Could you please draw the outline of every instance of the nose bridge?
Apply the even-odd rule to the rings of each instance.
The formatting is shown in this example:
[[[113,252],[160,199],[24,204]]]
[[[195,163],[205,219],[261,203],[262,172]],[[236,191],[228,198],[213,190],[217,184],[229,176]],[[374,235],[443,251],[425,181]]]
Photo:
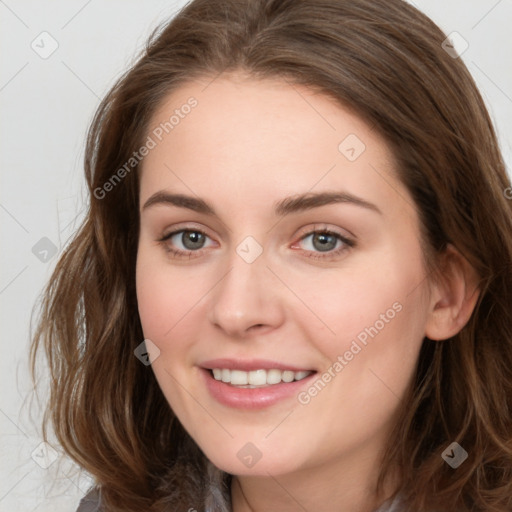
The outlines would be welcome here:
[[[246,237],[235,249],[226,262],[228,271],[215,288],[210,309],[210,321],[229,333],[241,335],[253,326],[277,326],[282,320],[282,312],[277,295],[273,291],[271,281],[273,276],[267,267],[267,258],[262,246],[252,237]]]

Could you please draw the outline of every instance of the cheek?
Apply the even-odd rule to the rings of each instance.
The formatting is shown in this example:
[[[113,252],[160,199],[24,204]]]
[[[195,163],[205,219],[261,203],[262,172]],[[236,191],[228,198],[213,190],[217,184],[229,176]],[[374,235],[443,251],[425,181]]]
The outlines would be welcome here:
[[[166,331],[172,328],[173,314],[176,305],[174,295],[168,292],[169,288],[166,285],[165,276],[162,275],[157,266],[147,265],[138,262],[136,282],[138,307],[141,321],[145,337],[153,340],[160,340]]]
[[[311,422],[311,429],[315,429],[315,418],[322,418],[323,428],[332,433],[331,447],[340,446],[340,438],[354,441],[367,439],[373,436],[390,420],[412,378],[423,338],[426,313],[423,289],[417,285],[421,280],[421,266],[404,264],[393,267],[380,266],[381,271],[352,272],[350,278],[339,280],[337,285],[328,281],[324,282],[324,293],[313,302],[316,314],[330,327],[316,330],[312,328],[313,322],[303,322],[302,329],[308,331],[310,338],[325,357],[325,364],[316,381],[298,397],[304,417],[302,421]],[[342,418],[351,418],[351,422],[344,422]],[[390,275],[389,270],[397,271]]]
[[[138,256],[136,274],[136,285],[139,315],[145,339],[151,340],[159,349],[159,355],[153,362],[151,367],[163,393],[174,412],[180,417],[187,417],[192,414],[186,395],[179,384],[187,381],[187,363],[191,355],[189,341],[193,334],[191,330],[196,323],[192,320],[197,308],[199,290],[179,272],[171,272],[162,260],[150,253],[148,254],[141,250]],[[192,391],[191,386],[186,387]]]
[[[308,331],[311,339],[315,339],[322,352],[331,361],[351,348],[355,339],[362,348],[377,340],[387,340],[386,347],[399,346],[422,336],[425,305],[419,285],[422,281],[424,273],[420,247],[415,251],[410,251],[407,258],[402,257],[399,249],[392,251],[382,251],[379,255],[373,254],[344,268],[311,276],[301,275],[289,276],[296,285],[294,290],[308,308],[311,314],[294,316],[304,329]]]
[[[198,288],[200,282],[194,282],[192,275],[186,275],[178,269],[171,272],[170,266],[166,264],[164,252],[143,246],[141,246],[138,253],[136,271],[136,288],[139,313],[145,337],[163,340],[174,330],[180,318],[184,318],[188,308],[189,310],[200,292]]]
[[[337,403],[337,410],[327,421],[332,423],[333,430],[340,417],[349,416],[354,418],[354,410],[358,414],[352,433],[356,437],[356,431],[371,430],[370,425],[382,424],[387,421],[403,395],[413,375],[424,335],[424,327],[427,313],[423,281],[423,268],[420,251],[417,259],[410,257],[409,261],[395,256],[381,259],[378,265],[366,266],[363,273],[354,268],[338,286],[326,284],[324,299],[316,302],[317,312],[336,334],[316,336],[317,343],[327,360],[323,375],[318,376],[327,383],[320,399],[314,398],[316,391],[311,389],[312,395],[302,397],[304,401],[317,400],[314,407],[319,415],[327,403]]]
[[[156,344],[160,351],[160,356],[153,365],[153,369],[159,380],[164,369],[176,377],[181,376],[194,362],[197,355],[193,340],[197,340],[200,332],[204,329],[207,312],[208,293],[212,286],[208,276],[203,272],[184,267],[171,267],[162,255],[153,249],[141,248],[138,256],[136,274],[136,284],[138,309],[144,336]]]

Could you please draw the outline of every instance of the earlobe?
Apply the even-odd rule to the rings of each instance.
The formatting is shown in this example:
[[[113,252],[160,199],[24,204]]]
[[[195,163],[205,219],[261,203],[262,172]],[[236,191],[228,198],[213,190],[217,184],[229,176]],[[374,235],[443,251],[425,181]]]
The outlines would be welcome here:
[[[479,294],[479,279],[475,270],[467,260],[455,247],[449,244],[440,259],[438,270],[431,284],[431,296],[430,309],[425,329],[425,336],[433,340],[443,340],[455,336],[468,322],[475,307]]]

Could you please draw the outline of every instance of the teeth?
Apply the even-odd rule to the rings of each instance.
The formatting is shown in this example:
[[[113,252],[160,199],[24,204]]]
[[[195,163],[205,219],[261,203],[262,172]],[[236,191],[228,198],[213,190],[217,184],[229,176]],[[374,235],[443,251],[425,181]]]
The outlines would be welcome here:
[[[248,373],[243,371],[237,370],[231,370],[230,374],[230,383],[233,385],[247,385],[248,383],[248,377],[249,377]]]
[[[266,371],[266,382],[268,385],[277,384],[281,382],[282,373],[280,370],[276,369],[271,369]]]
[[[295,372],[287,370],[272,369],[268,370],[262,369],[247,372],[239,370],[221,369],[216,368],[212,370],[214,379],[225,383],[229,383],[234,386],[249,387],[256,387],[272,385],[282,382],[288,383],[301,380],[313,373],[312,371],[301,371]]]
[[[254,371],[250,371],[248,374],[248,383],[252,385],[265,385],[267,382],[266,370],[256,370]],[[233,380],[232,383],[233,385]]]
[[[285,383],[292,382],[294,379],[294,372],[290,371],[284,371],[282,374],[282,379]]]

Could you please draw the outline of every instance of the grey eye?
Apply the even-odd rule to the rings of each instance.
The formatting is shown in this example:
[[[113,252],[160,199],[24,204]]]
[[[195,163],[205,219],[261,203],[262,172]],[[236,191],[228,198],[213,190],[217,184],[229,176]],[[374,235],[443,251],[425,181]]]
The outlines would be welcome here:
[[[315,233],[309,236],[312,236],[312,244],[315,249],[322,252],[329,251],[335,249],[338,241],[339,241],[339,237],[331,234],[325,233]]]
[[[170,239],[172,244],[183,250],[195,250],[203,248],[207,237],[202,233],[198,231],[183,230],[174,234]]]

